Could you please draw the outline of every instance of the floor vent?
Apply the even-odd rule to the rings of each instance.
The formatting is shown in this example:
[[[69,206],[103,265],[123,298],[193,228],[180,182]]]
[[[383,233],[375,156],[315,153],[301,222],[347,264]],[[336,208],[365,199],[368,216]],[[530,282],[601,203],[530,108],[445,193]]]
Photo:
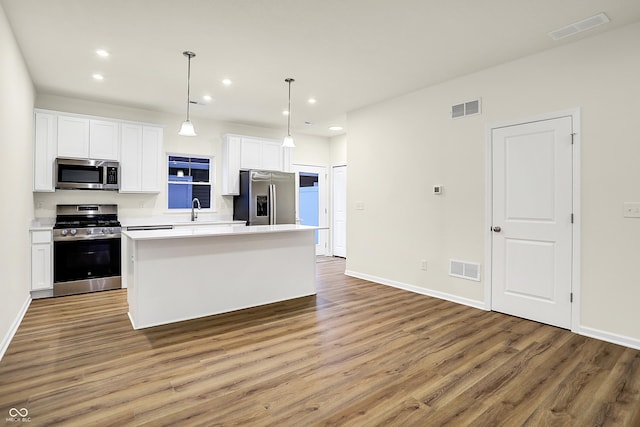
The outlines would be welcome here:
[[[479,98],[475,100],[468,101],[458,104],[451,106],[451,114],[452,118],[459,118],[474,115],[480,114],[480,109],[481,103]]]
[[[548,34],[552,39],[557,41],[581,32],[609,22],[610,21],[606,14],[601,13],[582,20],[550,32]]]
[[[480,264],[461,261],[455,260],[450,260],[449,273],[450,276],[476,281],[480,281]]]

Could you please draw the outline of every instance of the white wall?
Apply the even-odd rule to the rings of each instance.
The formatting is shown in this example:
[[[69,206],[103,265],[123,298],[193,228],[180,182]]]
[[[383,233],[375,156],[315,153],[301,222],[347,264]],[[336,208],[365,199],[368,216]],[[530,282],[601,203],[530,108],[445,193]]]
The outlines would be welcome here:
[[[582,130],[582,188],[581,303],[579,307],[582,326],[640,341],[640,288],[636,266],[640,257],[640,220],[622,218],[623,202],[640,202],[640,134],[637,130],[640,65],[638,46],[640,23],[583,40],[355,111],[348,114],[349,142],[347,149],[349,164],[348,206],[348,270],[477,301],[483,301],[483,283],[452,278],[447,275],[448,258],[484,263],[485,189],[485,132],[488,125],[577,107],[581,108]],[[482,115],[455,120],[449,118],[450,105],[482,96]],[[445,193],[440,196],[431,195],[433,184],[445,185]],[[420,259],[428,260],[428,271],[420,271]],[[365,210],[355,210],[355,202],[364,202]]]
[[[221,147],[223,134],[232,133],[281,140],[285,129],[271,129],[217,121],[196,117],[192,118],[198,137],[182,137],[177,134],[180,124],[184,120],[183,116],[58,96],[39,93],[35,101],[37,108],[158,124],[164,126],[164,152],[216,156],[216,182],[221,182]],[[66,203],[117,203],[120,217],[151,216],[167,214],[166,190],[157,195],[123,194],[108,192],[61,190],[54,193],[38,193],[34,196],[36,207],[36,217],[55,217],[55,205]],[[328,138],[298,134],[294,134],[296,147],[294,151],[294,163],[328,165],[330,159]],[[233,199],[229,196],[220,196],[219,191],[215,198],[216,206],[214,217],[222,219],[231,219],[233,211]],[[188,213],[171,215],[188,217]],[[166,169],[162,175],[166,180]],[[203,219],[207,214],[201,214]]]
[[[2,239],[0,254],[0,350],[20,312],[29,299],[30,263],[30,250],[28,229],[30,220],[33,216],[33,199],[31,193],[32,181],[30,173],[32,166],[32,142],[34,91],[30,77],[7,20],[3,9],[0,4],[0,86],[0,158],[3,159],[0,174],[2,207],[0,211],[0,232]]]
[[[347,165],[347,134],[343,134],[329,138],[330,152],[330,163],[332,166],[343,165]]]

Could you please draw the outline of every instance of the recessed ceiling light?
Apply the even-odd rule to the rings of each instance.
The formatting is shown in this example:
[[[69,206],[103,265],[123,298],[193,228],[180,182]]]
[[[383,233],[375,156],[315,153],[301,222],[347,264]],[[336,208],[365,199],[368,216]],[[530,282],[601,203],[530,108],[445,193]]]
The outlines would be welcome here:
[[[230,86],[232,83],[232,81],[230,79],[226,78],[222,80],[222,84],[226,86]]]
[[[94,52],[99,56],[105,58],[109,56],[110,56],[110,54],[107,50],[103,49],[98,49]]]
[[[283,109],[282,114],[286,116],[289,115],[289,111],[288,110],[284,110]]]
[[[312,97],[313,98],[309,98],[307,102],[310,104],[314,104],[318,101],[316,99]]]
[[[95,73],[97,74],[93,74],[92,76],[94,80],[100,81],[104,80],[104,76],[101,74]]]
[[[203,98],[203,100],[208,102],[212,101],[212,96],[208,95],[204,95]]]
[[[343,127],[341,126],[331,126],[330,125],[329,130],[334,131],[339,131],[343,130]]]

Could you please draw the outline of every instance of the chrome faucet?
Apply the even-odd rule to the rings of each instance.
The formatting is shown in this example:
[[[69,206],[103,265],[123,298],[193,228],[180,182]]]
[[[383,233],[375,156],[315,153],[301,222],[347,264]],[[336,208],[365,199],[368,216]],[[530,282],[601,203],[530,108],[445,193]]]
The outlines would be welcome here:
[[[197,209],[199,210],[201,209],[201,205],[200,202],[198,198],[193,198],[192,202],[191,215],[191,221],[196,221],[197,219],[197,213],[194,209],[194,205],[198,204],[197,205]]]

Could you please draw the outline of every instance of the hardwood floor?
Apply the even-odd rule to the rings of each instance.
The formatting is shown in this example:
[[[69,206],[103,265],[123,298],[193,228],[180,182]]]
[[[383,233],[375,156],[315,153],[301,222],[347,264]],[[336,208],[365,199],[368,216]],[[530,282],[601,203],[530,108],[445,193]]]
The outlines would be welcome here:
[[[126,290],[33,301],[0,366],[0,411],[5,418],[11,408],[27,408],[32,425],[124,426],[128,425],[281,426],[346,425],[351,426],[640,426],[640,352],[577,335],[561,329],[492,312],[487,312],[344,276],[344,259],[317,263],[318,295],[236,312],[137,331],[132,329],[127,315]]]

